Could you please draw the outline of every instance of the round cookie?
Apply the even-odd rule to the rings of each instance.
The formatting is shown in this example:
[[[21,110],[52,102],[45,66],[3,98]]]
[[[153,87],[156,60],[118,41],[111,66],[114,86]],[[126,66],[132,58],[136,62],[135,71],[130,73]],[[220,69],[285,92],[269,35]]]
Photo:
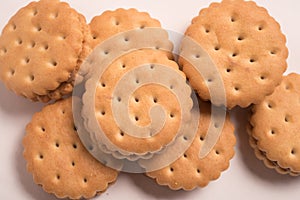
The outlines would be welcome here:
[[[234,129],[233,125],[230,121],[229,115],[226,116],[225,122],[220,136],[218,141],[209,154],[205,157],[201,159],[199,157],[199,152],[208,136],[207,134],[209,126],[211,122],[211,104],[207,102],[199,102],[200,106],[200,116],[198,128],[196,136],[190,147],[188,149],[180,158],[165,168],[155,171],[146,173],[146,175],[156,180],[159,185],[165,185],[174,190],[184,189],[185,190],[192,190],[197,187],[204,187],[212,180],[217,179],[220,175],[220,173],[228,168],[230,159],[234,156],[234,147],[236,140],[234,134]]]
[[[88,41],[89,45],[92,49],[102,42],[111,37],[119,33],[135,29],[143,29],[147,27],[157,27],[157,28],[161,27],[160,23],[158,20],[151,18],[149,14],[145,12],[140,12],[133,8],[127,9],[120,8],[114,11],[106,11],[100,15],[94,17],[91,21],[89,25],[91,34]]]
[[[88,31],[88,27],[83,16],[73,9],[66,3],[55,0],[42,0],[38,2],[33,2],[18,11],[9,21],[3,30],[0,40],[0,80],[4,82],[8,88],[16,93],[34,101],[40,101],[47,102],[52,99],[58,100],[63,96],[72,92],[74,78],[83,58],[87,55],[87,49],[84,45]]]
[[[116,36],[121,34],[128,33],[133,30],[141,30],[148,28],[154,28],[161,29],[161,25],[159,21],[153,18],[146,12],[141,12],[133,8],[127,9],[121,8],[112,11],[108,10],[104,12],[100,15],[93,17],[91,21],[88,25],[88,33],[86,36],[85,46],[85,57],[92,52],[95,47]],[[80,84],[83,80],[82,78],[89,72],[89,68],[85,68],[81,66],[79,72],[79,76],[76,77],[76,82]],[[169,51],[173,49],[160,49],[167,54],[170,59],[173,59],[173,54]],[[162,47],[158,44],[152,49],[159,49]],[[125,43],[129,42],[126,34]],[[160,42],[164,42],[166,38],[162,38]],[[157,32],[152,33],[157,35]],[[124,44],[116,44],[119,45],[125,45]]]
[[[24,156],[27,162],[27,170],[32,173],[35,183],[42,186],[46,192],[55,194],[58,198],[69,198],[73,199],[88,198],[92,198],[98,193],[103,192],[107,189],[108,185],[116,181],[118,172],[103,165],[94,158],[83,146],[78,136],[76,127],[74,125],[72,110],[72,98],[59,101],[51,105],[46,106],[42,111],[34,115],[32,121],[28,125],[26,129],[26,134],[23,140],[24,150]]]
[[[293,73],[284,77],[282,83],[277,87],[272,95],[268,96],[259,104],[253,106],[252,113],[250,120],[251,127],[249,128],[250,140],[250,144],[255,150],[258,158],[264,161],[265,165],[270,168],[275,168],[278,173],[285,174],[289,174],[294,176],[300,174],[300,137],[299,133],[300,107],[299,101],[300,97],[300,75]]]
[[[83,118],[89,123],[90,117],[90,106],[94,106],[93,112],[99,125],[103,131],[106,137],[116,148],[113,147],[102,139],[98,140],[103,142],[107,149],[113,152],[116,151],[126,156],[146,156],[150,154],[158,152],[168,145],[172,143],[176,137],[180,128],[183,118],[187,118],[186,113],[182,113],[181,105],[187,106],[187,109],[191,109],[192,105],[190,97],[190,89],[186,84],[186,90],[182,99],[178,99],[175,87],[183,87],[177,84],[181,81],[173,81],[174,85],[162,85],[162,83],[154,82],[143,84],[144,78],[151,76],[159,67],[158,65],[164,66],[170,70],[169,77],[164,77],[164,79],[172,79],[172,75],[171,71],[181,78],[185,85],[185,76],[178,68],[177,63],[169,59],[165,52],[149,49],[143,49],[134,51],[117,58],[114,62],[109,65],[102,75],[100,79],[97,80],[95,96],[95,105],[91,105],[89,92],[83,98]],[[122,128],[118,123],[126,117],[122,115],[128,115],[130,122],[136,127],[146,127],[152,123],[152,115],[148,113],[154,106],[159,106],[163,107],[166,116],[165,120],[160,130],[154,131],[155,127],[152,127],[155,135],[148,137],[139,137],[137,132],[127,129],[131,132],[126,132],[123,128],[127,128],[127,126]],[[133,91],[126,91],[126,86],[122,89],[127,94],[129,93],[128,105],[122,98],[116,98],[115,91],[117,86],[124,86],[119,82],[131,73],[135,75],[135,79],[127,79],[139,87]],[[116,99],[119,102],[123,101],[128,108],[128,113],[125,112],[113,113],[112,104],[115,104]],[[86,122],[87,129],[94,133],[94,129]],[[89,88],[90,84],[87,81],[86,88],[87,91],[93,91],[93,89]],[[142,74],[138,72],[139,68],[145,69]],[[189,99],[182,104],[184,97]],[[95,133],[96,137],[102,137]],[[163,117],[163,115],[153,117]]]
[[[192,39],[208,53],[219,73],[213,73],[208,77],[202,77],[194,67],[202,68],[203,71],[212,66],[206,66],[205,63],[201,66],[193,66],[188,62],[186,58],[180,58],[179,62],[188,78],[192,86],[204,100],[212,100],[208,88],[218,76],[222,77],[226,95],[226,106],[230,109],[236,106],[246,107],[252,104],[257,104],[267,95],[271,94],[282,79],[282,75],[285,71],[287,66],[286,61],[288,54],[285,36],[281,33],[280,26],[268,13],[266,9],[258,6],[253,1],[235,0],[224,0],[220,3],[213,3],[207,8],[200,11],[199,16],[195,17],[184,34]],[[224,102],[216,100],[211,103],[219,105]],[[196,52],[195,57],[201,60],[202,56]],[[184,42],[181,48],[189,49]]]

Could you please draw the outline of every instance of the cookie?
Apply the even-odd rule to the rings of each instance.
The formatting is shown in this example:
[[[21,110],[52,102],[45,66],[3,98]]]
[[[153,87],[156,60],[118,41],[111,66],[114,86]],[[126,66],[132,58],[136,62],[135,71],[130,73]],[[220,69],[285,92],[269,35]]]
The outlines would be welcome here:
[[[33,2],[18,11],[9,21],[3,30],[0,40],[0,80],[4,82],[6,86],[17,94],[25,97],[34,101],[40,101],[47,102],[53,99],[57,100],[72,92],[74,79],[77,71],[83,59],[87,54],[87,49],[84,44],[88,33],[88,27],[84,17],[72,8],[66,3],[55,0],[42,0],[38,2]]]
[[[147,27],[155,27],[160,28],[161,26],[160,22],[153,18],[151,18],[149,14],[145,12],[140,12],[134,8],[128,9],[119,8],[113,11],[106,11],[99,16],[95,16],[91,21],[89,25],[91,35],[90,36],[88,42],[90,47],[93,49],[99,44],[111,37],[119,33],[135,29],[143,29]]]
[[[84,44],[85,50],[89,54],[94,50],[96,46],[101,44],[115,36],[120,34],[124,34],[123,43],[111,44],[109,45],[121,45],[125,48],[130,44],[129,35],[132,36],[132,32],[130,33],[131,30],[136,31],[141,31],[148,28],[153,28],[154,33],[151,34],[159,35],[162,33],[157,33],[155,29],[161,29],[161,23],[156,19],[152,18],[149,14],[145,12],[141,12],[133,8],[127,9],[119,8],[113,11],[109,10],[104,12],[100,15],[93,17],[91,21],[88,25],[88,33],[86,37],[85,46]],[[172,51],[173,45],[169,41],[165,34],[162,35],[163,38],[152,48],[156,49],[160,49],[167,54],[170,59],[173,59],[173,54],[169,51]],[[81,79],[88,73],[90,69],[84,67],[86,66],[81,66],[79,74],[76,78],[76,83],[80,84],[83,80]],[[166,43],[169,43],[169,48],[161,49]],[[107,48],[104,53],[108,53],[113,46]],[[128,33],[126,36],[126,32]],[[84,54],[87,55],[87,53]]]
[[[177,160],[166,167],[162,169],[151,172],[147,172],[146,175],[156,180],[157,184],[167,186],[173,190],[177,190],[181,189],[186,190],[192,190],[197,187],[205,187],[210,181],[215,180],[220,177],[220,173],[228,168],[230,159],[234,156],[234,147],[236,140],[234,134],[234,128],[231,122],[228,113],[227,115],[224,124],[221,128],[221,134],[216,144],[210,152],[204,157],[200,159],[199,153],[204,144],[209,137],[208,135],[208,131],[211,121],[211,104],[207,102],[200,102],[200,116],[199,123],[196,135],[192,143],[185,153]]]
[[[189,43],[182,42],[181,54],[190,55],[187,57],[180,57],[179,61],[180,65],[187,76],[192,86],[204,100],[212,100],[210,96],[209,88],[220,75],[222,79],[226,96],[226,101],[225,105],[230,109],[236,106],[246,107],[252,104],[256,104],[263,100],[266,95],[270,95],[281,81],[287,66],[286,60],[288,56],[288,51],[286,45],[286,39],[280,30],[280,26],[268,13],[266,9],[258,6],[253,1],[235,0],[224,0],[220,3],[212,3],[209,7],[200,11],[199,15],[192,20],[192,24],[186,29],[185,36],[190,38],[209,55],[214,65],[207,65],[206,61],[201,62],[202,54],[189,47]],[[201,63],[197,66],[193,66],[189,61],[189,57],[194,57]],[[211,70],[216,67],[217,73],[211,71],[203,76],[198,72]],[[222,105],[224,100],[216,99],[211,102],[216,105]]]
[[[268,96],[259,104],[253,106],[252,113],[250,120],[250,126],[249,130],[251,146],[255,149],[256,155],[259,159],[264,161],[265,165],[270,168],[275,168],[278,173],[285,174],[289,174],[294,176],[300,174],[300,157],[299,153],[300,147],[299,143],[300,139],[299,131],[300,107],[299,101],[300,97],[300,75],[293,73],[284,77],[282,83],[275,89],[274,93]]]
[[[42,111],[34,115],[32,120],[28,125],[26,129],[26,134],[23,140],[24,150],[24,157],[27,162],[27,170],[33,174],[33,178],[35,183],[42,186],[46,192],[55,194],[58,198],[65,198],[67,197],[72,199],[91,198],[98,193],[103,192],[107,189],[108,185],[116,181],[118,172],[105,166],[92,157],[82,144],[78,136],[76,128],[74,125],[72,109],[72,98],[59,101],[51,105],[44,107]]]
[[[192,106],[192,101],[190,97],[191,90],[186,83],[185,75],[178,69],[178,65],[174,61],[170,60],[164,52],[149,49],[134,51],[117,58],[104,72],[101,77],[97,79],[95,84],[93,79],[87,81],[86,87],[86,91],[83,97],[83,117],[86,121],[86,127],[89,132],[95,134],[95,138],[106,146],[109,151],[115,151],[120,153],[128,158],[134,158],[134,156],[148,156],[161,150],[173,142],[181,128],[182,121],[189,120],[189,111]],[[99,124],[104,134],[104,137],[97,132]],[[95,120],[93,124],[91,116],[95,116]]]

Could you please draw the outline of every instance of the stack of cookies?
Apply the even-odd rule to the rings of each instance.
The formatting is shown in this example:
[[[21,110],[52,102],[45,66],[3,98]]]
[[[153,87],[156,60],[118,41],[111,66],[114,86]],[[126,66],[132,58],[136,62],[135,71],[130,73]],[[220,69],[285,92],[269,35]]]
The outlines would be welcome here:
[[[299,107],[299,99],[300,90],[299,86],[300,82],[300,75],[293,73],[283,77],[283,81],[281,83],[275,90],[273,94],[265,97],[263,101],[253,107],[248,130],[250,137],[250,144],[255,151],[255,155],[261,160],[262,160],[267,167],[275,169],[279,174],[289,174],[293,176],[298,176],[300,173],[300,159],[299,152],[300,148],[299,143],[300,139],[299,132],[299,117],[300,112]]]
[[[85,18],[66,3],[55,0],[41,0],[32,3],[21,9],[13,16],[3,30],[0,40],[0,79],[10,90],[33,101],[50,102],[41,112],[35,114],[26,129],[26,134],[23,140],[24,152],[28,171],[33,174],[35,183],[42,186],[45,191],[61,198],[67,197],[72,199],[89,198],[105,191],[110,184],[115,182],[119,171],[142,173],[173,190],[191,190],[197,187],[203,187],[220,176],[221,172],[227,169],[234,154],[235,137],[234,128],[227,111],[237,106],[244,108],[254,105],[249,127],[250,143],[259,159],[263,160],[265,164],[283,174],[298,175],[300,171],[299,143],[300,139],[297,132],[300,113],[296,108],[299,103],[299,75],[293,74],[283,77],[287,65],[286,61],[288,54],[285,37],[280,30],[280,25],[268,14],[267,10],[250,1],[238,0],[224,0],[220,3],[212,3],[208,8],[202,9],[187,29],[181,45],[178,62],[174,61],[173,46],[166,31],[162,29],[159,21],[150,17],[148,13],[140,12],[135,9],[118,9],[114,11],[107,11],[95,17],[87,24]]]
[[[12,17],[4,28],[0,40],[0,66],[1,71],[0,78],[10,90],[33,101],[38,101],[47,102],[51,100],[59,100],[65,95],[72,93],[74,79],[82,61],[88,52],[84,46],[88,32],[88,27],[84,17],[65,3],[62,3],[57,0],[51,1],[43,0],[39,2],[34,2],[21,9]]]

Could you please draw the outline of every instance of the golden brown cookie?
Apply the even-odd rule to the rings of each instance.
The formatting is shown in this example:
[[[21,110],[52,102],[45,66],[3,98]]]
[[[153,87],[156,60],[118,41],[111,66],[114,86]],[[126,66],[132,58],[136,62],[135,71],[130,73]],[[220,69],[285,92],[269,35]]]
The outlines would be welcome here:
[[[42,186],[46,192],[55,194],[58,198],[63,198],[67,197],[72,199],[91,198],[98,193],[103,192],[107,189],[108,185],[116,181],[118,172],[103,165],[91,156],[82,144],[78,136],[77,131],[74,125],[72,110],[72,98],[59,101],[51,105],[46,106],[42,111],[34,115],[32,121],[28,125],[26,129],[26,135],[23,140],[24,150],[24,156],[27,161],[27,170],[32,173],[35,183]]]
[[[249,128],[250,140],[251,146],[256,150],[256,154],[259,159],[263,160],[267,167],[271,168],[275,168],[278,172],[282,174],[299,175],[300,171],[300,153],[299,155],[300,147],[299,123],[300,117],[300,75],[293,73],[284,77],[282,83],[277,87],[272,95],[266,97],[261,103],[254,106],[252,110],[252,115],[250,119],[251,128]]]
[[[100,15],[93,18],[89,24],[91,36],[89,39],[89,46],[93,49],[96,45],[117,34],[134,29],[143,29],[149,27],[161,27],[160,23],[158,20],[151,18],[149,14],[145,12],[140,12],[133,8],[127,9],[120,8],[114,11],[106,11]]]
[[[200,102],[200,115],[199,124],[196,136],[190,147],[188,149],[180,158],[165,168],[155,171],[146,173],[146,175],[156,180],[157,184],[167,186],[173,190],[177,190],[182,189],[187,190],[191,190],[197,187],[204,187],[211,181],[219,178],[221,172],[228,168],[230,159],[234,156],[234,147],[236,140],[234,134],[234,129],[233,125],[230,121],[229,115],[226,116],[225,122],[221,134],[217,143],[209,154],[205,157],[201,159],[199,157],[199,153],[208,136],[207,135],[208,129],[211,122],[211,104],[206,102]]]
[[[58,100],[63,96],[72,92],[74,78],[83,58],[87,55],[87,48],[84,47],[85,40],[88,33],[88,27],[83,16],[73,9],[66,3],[55,0],[42,0],[38,2],[33,2],[18,11],[9,21],[3,30],[0,40],[0,78],[6,85],[11,90],[18,94],[35,101],[41,101],[46,102],[52,99]]]
[[[268,13],[266,9],[258,6],[253,1],[235,0],[224,0],[220,3],[213,3],[207,8],[200,11],[199,15],[193,19],[191,24],[186,31],[185,35],[191,38],[208,53],[215,66],[218,70],[218,73],[213,73],[206,77],[202,77],[196,69],[205,70],[212,66],[206,66],[205,63],[201,66],[193,66],[188,62],[186,58],[180,58],[179,62],[190,81],[192,86],[204,100],[211,100],[211,95],[208,90],[208,85],[212,84],[217,78],[216,77],[220,75],[223,81],[226,95],[226,106],[231,109],[236,106],[246,107],[252,104],[257,104],[267,95],[271,94],[275,88],[281,81],[283,72],[285,71],[287,66],[286,61],[288,54],[285,37],[280,30],[280,26]],[[202,55],[195,52],[195,55],[191,55],[201,61]],[[219,105],[224,102],[216,100],[211,103]],[[190,48],[183,43],[181,48],[186,49]]]
[[[117,43],[112,44],[112,46],[105,50],[104,54],[108,53],[117,45],[121,46],[122,44],[124,48],[130,43],[129,38],[133,33],[129,31],[142,31],[145,29],[152,28],[154,33],[151,34],[161,34],[155,31],[162,28],[160,22],[156,19],[152,18],[147,12],[141,12],[133,8],[128,9],[120,8],[117,9],[112,11],[108,10],[104,12],[100,15],[93,17],[91,21],[88,25],[88,29],[85,40],[84,50],[84,54],[83,58],[87,57],[95,48],[96,46],[104,43],[108,40],[120,35],[124,34],[124,38],[122,38],[122,42],[120,41]],[[166,53],[170,59],[173,59],[173,55],[172,52],[173,46],[166,36],[167,32],[165,30],[165,34],[163,34],[161,40],[154,46],[150,48],[155,49],[159,49]],[[82,65],[76,80],[77,83],[83,82],[82,77],[88,73],[89,68],[83,68]],[[163,45],[160,43],[170,43],[170,48],[162,48]]]
[[[109,65],[100,78],[96,80],[96,91],[94,96],[94,89],[89,87],[92,81],[88,81],[86,85],[86,91],[83,101],[83,118],[87,120],[86,127],[93,134],[95,130],[95,138],[100,137],[99,142],[104,142],[105,147],[113,151],[117,151],[124,155],[138,155],[143,156],[152,153],[158,152],[168,145],[173,142],[181,127],[182,120],[189,117],[186,113],[182,113],[182,109],[186,111],[191,109],[192,103],[190,96],[190,89],[185,83],[185,76],[178,68],[177,63],[169,59],[164,52],[150,49],[134,51],[117,58],[111,65]],[[133,130],[140,130],[139,127],[144,127],[154,135],[143,136]],[[152,115],[150,110],[154,107],[161,107],[165,110],[157,114]],[[112,104],[124,106],[129,109],[127,113],[120,109],[113,110]],[[105,136],[103,139],[95,129],[99,124]],[[90,116],[96,116],[96,125],[90,123]],[[160,79],[171,80],[168,85],[161,82],[155,82]],[[159,70],[163,68],[169,70],[166,74],[162,75]],[[124,97],[118,96],[115,92],[118,88]],[[179,94],[175,91],[185,86],[185,88]],[[105,143],[105,137],[111,143]],[[128,123],[123,124],[125,119],[128,119]],[[136,89],[130,89],[133,84]],[[91,98],[95,98],[94,102],[91,102]],[[125,96],[129,96],[127,101]],[[153,120],[157,122],[152,124]]]

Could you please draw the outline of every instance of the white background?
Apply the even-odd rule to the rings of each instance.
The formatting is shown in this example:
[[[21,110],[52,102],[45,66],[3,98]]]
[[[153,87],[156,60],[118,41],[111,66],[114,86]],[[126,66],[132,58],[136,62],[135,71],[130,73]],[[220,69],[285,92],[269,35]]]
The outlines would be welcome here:
[[[248,138],[245,128],[247,117],[247,110],[236,108],[231,113],[236,126],[235,133],[237,137],[236,155],[232,161],[229,170],[223,173],[219,179],[210,183],[206,188],[195,190],[191,192],[179,191],[172,191],[165,187],[159,186],[152,180],[141,174],[121,174],[116,183],[95,199],[163,199],[199,199],[212,200],[216,199],[251,200],[270,199],[274,200],[289,199],[299,199],[300,193],[300,178],[277,174],[274,170],[267,169],[260,161],[256,159],[252,150],[248,144]],[[27,173],[25,168],[26,164],[22,156],[23,148],[21,142],[24,135],[24,128],[31,119],[33,114],[41,109],[43,105],[39,103],[32,103],[27,100],[17,96],[6,89],[4,85],[0,83],[0,199],[45,200],[56,199],[53,195],[49,195],[33,183],[31,174]],[[67,0],[71,5],[86,16],[88,23],[93,16],[101,14],[104,10],[122,7],[127,8],[133,7],[143,11],[149,12],[151,16],[160,20],[164,28],[183,33],[193,17],[197,15],[200,9],[208,6],[213,1],[205,0],[164,0],[158,1],[152,0],[84,0]],[[264,0],[255,0],[258,4],[266,7],[272,16],[281,24],[282,30],[286,35],[290,54],[288,60],[289,67],[287,72],[300,72],[297,67],[300,60],[300,30],[299,26],[300,14],[300,1],[292,0],[274,0],[270,1]],[[16,0],[6,1],[0,0],[0,31],[12,15],[21,7],[27,4],[28,0]]]

